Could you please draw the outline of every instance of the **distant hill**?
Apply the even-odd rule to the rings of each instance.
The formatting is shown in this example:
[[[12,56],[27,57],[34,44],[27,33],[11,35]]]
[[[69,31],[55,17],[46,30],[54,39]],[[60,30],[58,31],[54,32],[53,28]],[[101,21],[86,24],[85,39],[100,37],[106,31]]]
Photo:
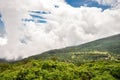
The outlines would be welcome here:
[[[120,34],[119,34],[117,35],[116,35],[104,38],[90,42],[88,42],[88,43],[76,46],[69,47],[61,49],[52,50],[47,52],[44,52],[44,53],[29,57],[29,58],[38,59],[57,59],[61,61],[75,62],[79,61],[78,62],[98,60],[104,59],[102,60],[116,60],[120,59]]]
[[[52,50],[45,52],[41,54],[35,55],[32,56],[18,61],[22,61],[27,60],[32,58],[33,59],[52,60],[50,59],[55,60],[57,60],[67,62],[71,62],[75,63],[86,62],[100,60],[120,60],[120,34],[119,34],[117,35],[116,35],[104,38],[90,42],[80,45],[76,46],[73,46],[65,48]],[[8,62],[4,59],[0,59],[0,62]]]
[[[6,60],[2,59],[0,59],[0,80],[120,80],[120,39],[120,35],[116,35],[114,36],[113,36],[90,42],[88,43],[77,46],[69,47],[61,49],[53,50],[37,55],[18,61],[10,63],[7,63]]]
[[[1,63],[4,62],[2,63],[7,62],[5,59],[0,59],[0,63]]]

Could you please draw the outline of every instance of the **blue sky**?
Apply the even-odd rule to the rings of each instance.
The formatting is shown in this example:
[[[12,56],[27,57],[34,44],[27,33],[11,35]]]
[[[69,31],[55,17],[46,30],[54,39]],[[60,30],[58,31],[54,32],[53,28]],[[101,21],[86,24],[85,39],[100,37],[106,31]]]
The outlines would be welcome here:
[[[72,6],[77,8],[78,7],[86,5],[89,7],[96,7],[100,8],[104,10],[110,8],[110,6],[109,5],[105,5],[99,4],[97,2],[90,0],[65,0],[66,2],[67,3]]]
[[[89,7],[94,7],[101,8],[103,10],[110,8],[112,6],[99,4],[97,2],[90,0],[65,0],[67,4],[71,5],[72,7],[79,8],[80,6],[84,6],[87,5]],[[27,22],[32,21],[34,21],[34,19],[37,19],[37,23],[47,23],[47,22],[44,17],[43,17],[39,15],[39,16],[35,14],[34,15],[30,14],[30,17],[31,15],[32,19],[24,19],[24,21],[29,21]],[[28,11],[31,13],[44,14],[48,14],[51,12],[37,11]],[[1,33],[4,28],[4,24],[1,20],[1,18],[0,21],[0,31]],[[57,5],[53,5],[56,7],[54,8],[59,8],[59,6]],[[0,19],[2,16],[0,13]]]
[[[50,12],[40,11],[36,11],[32,10],[34,11],[28,11],[30,16],[32,17],[30,18],[26,18],[21,20],[25,22],[30,22],[31,21],[37,23],[47,23],[47,22],[46,18],[42,17],[42,15],[46,15],[51,13]]]
[[[4,23],[1,19],[2,19],[2,15],[0,14],[0,37],[4,35],[5,31],[5,28]]]
[[[72,7],[79,8],[80,6],[84,6],[87,5],[89,7],[94,7],[101,8],[103,10],[110,8],[110,6],[106,5],[101,5],[94,1],[90,0],[65,0],[67,4],[71,5]],[[30,14],[29,15],[33,18],[29,19],[22,19],[22,21],[27,21],[27,22],[31,21],[35,22],[36,19],[38,21],[35,23],[47,23],[46,19],[43,17],[39,15],[42,14],[50,14],[50,12],[40,11],[28,11]],[[4,27],[4,23],[0,20],[0,33]],[[56,7],[54,8],[59,8],[59,6],[57,5],[53,5]],[[0,17],[3,17],[1,15],[0,13]],[[33,14],[34,12],[36,14]],[[31,14],[31,13],[32,13],[32,14]]]

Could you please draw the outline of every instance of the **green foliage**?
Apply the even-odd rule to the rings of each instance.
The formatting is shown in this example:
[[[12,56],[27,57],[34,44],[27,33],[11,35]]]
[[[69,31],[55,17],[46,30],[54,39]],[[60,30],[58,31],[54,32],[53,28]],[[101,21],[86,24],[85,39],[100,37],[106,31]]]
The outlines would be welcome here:
[[[2,69],[2,68],[7,65],[5,64],[0,65],[1,69],[0,72],[0,79],[3,80],[116,80],[120,79],[120,61],[94,61],[86,63],[83,63],[78,66],[72,63],[62,62],[50,60],[42,60],[44,61],[38,60],[29,60],[28,62],[24,61],[20,63],[20,62],[15,63],[11,64],[7,64],[12,66],[3,70]]]
[[[110,70],[112,71],[110,72],[112,76],[113,76],[118,79],[120,79],[120,66],[118,66],[116,67]]]

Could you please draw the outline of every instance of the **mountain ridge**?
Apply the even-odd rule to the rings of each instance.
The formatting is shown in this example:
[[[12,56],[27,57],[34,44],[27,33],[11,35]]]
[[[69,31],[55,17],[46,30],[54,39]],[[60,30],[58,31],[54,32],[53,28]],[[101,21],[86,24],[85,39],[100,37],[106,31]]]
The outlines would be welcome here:
[[[86,58],[85,56],[87,56],[88,59],[90,57],[92,58],[99,57],[103,56],[101,57],[104,57],[104,60],[106,57],[106,59],[110,57],[111,56],[116,58],[114,59],[120,59],[120,34],[116,34],[118,35],[114,35],[107,37],[96,40],[83,44],[75,46],[65,47],[67,48],[56,49],[44,52],[41,54],[34,55],[23,59],[22,60],[31,59],[29,58],[36,59],[47,59],[58,58],[56,59],[60,58],[60,60],[62,55],[62,62],[63,61],[65,57],[63,57],[63,56],[70,57],[66,60],[70,60],[72,59],[76,56],[84,56],[83,58],[83,59]],[[5,60],[7,59],[0,59],[0,62],[8,62],[10,61]],[[79,58],[74,61],[78,60],[79,62]],[[89,59],[92,60],[97,60],[95,59]],[[11,63],[12,62],[14,62],[12,59]],[[97,53],[100,55],[95,54]],[[21,60],[17,60],[20,61],[21,61]]]
[[[73,46],[60,49],[51,50],[43,53],[41,54],[35,55],[28,58],[39,59],[51,59],[55,58],[60,60],[61,61],[66,61],[70,62],[75,61],[73,62],[80,61],[78,62],[83,61],[81,62],[86,61],[101,60],[101,59],[106,60],[106,59],[109,60],[116,60],[120,59],[120,34],[116,34],[118,35],[112,35],[114,36],[107,37],[93,41],[83,44],[77,46]]]
[[[99,40],[84,44],[82,46],[78,46],[68,47],[63,49],[53,50],[46,52],[45,52],[42,54],[37,55],[33,56],[17,61],[10,63],[3,62],[2,64],[0,61],[0,79],[3,80],[118,80],[120,79],[120,54],[115,53],[111,53],[107,52],[107,50],[107,47],[108,48],[113,49],[113,47],[117,45],[116,44],[118,44],[117,46],[118,48],[118,53],[120,47],[118,45],[120,45],[119,43],[120,43],[119,39],[120,37],[119,35],[115,35],[117,36],[114,36],[100,40]],[[106,48],[106,49],[102,50],[101,49],[97,50],[96,49],[100,47],[101,47]],[[95,45],[96,46],[103,43],[105,43],[97,48],[93,46]],[[112,48],[110,47],[109,46],[110,45],[113,45]],[[106,46],[104,47],[104,45],[106,45],[109,44],[108,46]],[[3,60],[4,62],[4,59],[0,59]],[[118,58],[119,56],[119,59],[116,58]],[[110,44],[108,43],[112,43]],[[85,48],[87,49],[84,49]]]

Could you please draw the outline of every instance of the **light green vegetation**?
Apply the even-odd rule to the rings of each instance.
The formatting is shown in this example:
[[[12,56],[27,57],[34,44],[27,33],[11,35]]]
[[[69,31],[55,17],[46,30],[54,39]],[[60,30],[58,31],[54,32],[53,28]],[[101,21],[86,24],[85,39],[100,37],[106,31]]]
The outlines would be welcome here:
[[[43,60],[45,61],[37,60],[27,60],[29,61],[24,61],[10,64],[8,63],[1,63],[0,66],[0,79],[3,80],[119,80],[120,78],[120,61],[96,61],[85,63],[79,64],[79,66],[75,64],[63,62],[56,61],[50,60]]]

